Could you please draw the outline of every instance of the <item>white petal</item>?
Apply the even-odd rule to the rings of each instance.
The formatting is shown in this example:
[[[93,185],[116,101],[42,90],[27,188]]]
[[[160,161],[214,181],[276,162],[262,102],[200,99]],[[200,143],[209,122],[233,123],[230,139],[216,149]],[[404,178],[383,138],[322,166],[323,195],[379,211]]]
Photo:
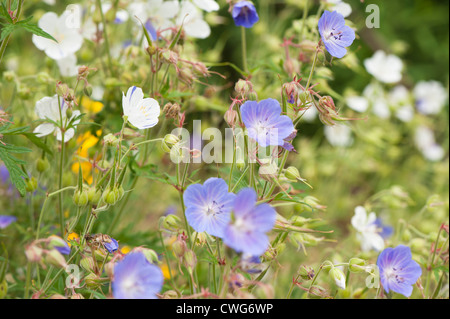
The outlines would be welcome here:
[[[41,124],[34,129],[33,133],[37,133],[36,134],[37,137],[41,137],[46,136],[52,133],[55,129],[55,128],[54,124],[50,123],[45,123]]]
[[[211,30],[209,26],[205,21],[200,19],[199,19],[194,20],[188,21],[190,22],[185,25],[185,30],[187,35],[196,38],[202,39],[206,38],[211,34]]]
[[[193,0],[194,4],[198,6],[199,8],[208,12],[217,11],[218,11],[220,7],[219,6],[216,1],[212,0]]]

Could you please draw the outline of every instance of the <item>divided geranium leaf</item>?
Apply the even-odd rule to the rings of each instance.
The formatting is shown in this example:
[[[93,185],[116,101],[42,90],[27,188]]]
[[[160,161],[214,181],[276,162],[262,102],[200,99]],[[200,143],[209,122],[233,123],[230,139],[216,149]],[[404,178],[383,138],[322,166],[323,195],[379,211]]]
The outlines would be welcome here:
[[[23,27],[26,30],[38,36],[39,36],[58,42],[55,38],[40,28],[38,25],[31,23],[27,22],[33,17],[30,17],[25,20],[20,21],[15,24],[17,26]]]
[[[18,159],[10,153],[24,153],[32,151],[28,148],[15,146],[9,144],[5,144],[0,143],[0,158],[4,163],[10,175],[10,179],[21,195],[24,196],[26,192],[25,186],[26,187],[24,178],[27,178],[27,176],[23,170],[22,171],[21,165],[25,165],[26,162]]]

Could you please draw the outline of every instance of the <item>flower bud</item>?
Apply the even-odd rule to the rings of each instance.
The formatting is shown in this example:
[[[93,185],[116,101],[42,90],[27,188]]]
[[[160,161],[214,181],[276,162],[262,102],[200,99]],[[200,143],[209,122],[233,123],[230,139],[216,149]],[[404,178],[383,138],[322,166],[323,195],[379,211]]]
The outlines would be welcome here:
[[[298,273],[302,279],[307,280],[312,280],[314,277],[315,273],[313,268],[308,266],[302,265],[301,265],[299,270]]]
[[[180,113],[180,109],[181,109],[180,105],[176,103],[168,103],[164,106],[163,111],[164,115],[165,113],[166,118],[171,118],[176,120],[178,117]]]
[[[46,254],[44,258],[45,262],[46,262],[55,267],[60,268],[66,268],[67,264],[65,259],[61,253],[58,250],[54,249],[53,249],[46,253]]]
[[[197,258],[195,254],[192,250],[188,249],[185,253],[183,257],[185,267],[187,268],[190,274],[192,274],[194,269],[195,269],[197,262]]]
[[[243,96],[245,96],[249,93],[253,91],[253,86],[251,82],[246,80],[240,79],[236,82],[235,87],[235,91],[239,94]]]
[[[187,249],[187,247],[185,241],[179,238],[172,244],[172,250],[177,257],[179,258],[183,257]]]
[[[103,139],[105,144],[109,145],[116,146],[119,144],[119,140],[116,136],[111,133],[105,135]]]
[[[32,243],[25,248],[25,253],[26,257],[29,262],[40,262],[42,258],[43,253],[43,249],[42,249],[33,243]]]
[[[299,172],[297,168],[293,166],[291,166],[286,169],[285,168],[284,174],[287,179],[293,182],[298,182],[296,181],[301,180],[301,177]]]
[[[235,127],[236,122],[237,122],[238,117],[238,113],[233,109],[228,109],[225,113],[224,118],[225,122],[231,127]]]
[[[46,159],[48,158],[39,158],[36,162],[36,168],[39,173],[41,173],[45,171],[49,168],[50,165],[48,160]]]
[[[78,293],[73,294],[70,298],[71,299],[86,299],[83,297],[84,296]]]
[[[275,162],[271,162],[267,163],[263,163],[259,168],[259,170],[258,172],[260,177],[265,180],[268,181],[273,181],[277,176],[278,168]]]
[[[334,280],[336,284],[339,288],[344,290],[345,288],[345,276],[343,272],[340,269],[333,266],[329,272],[330,277]]]
[[[110,205],[114,205],[118,200],[119,193],[114,190],[115,189],[110,189],[108,186],[103,193],[102,196],[103,201],[108,204]]]
[[[74,204],[80,207],[83,207],[87,205],[89,201],[89,198],[88,191],[84,189],[84,190],[81,191],[77,190],[74,193],[73,197],[72,197]]]
[[[97,288],[101,286],[103,282],[99,276],[94,273],[90,272],[84,279],[85,283],[88,288]]]
[[[36,178],[35,177],[31,177],[31,178],[25,181],[25,187],[26,191],[31,193],[35,191],[37,189],[38,183]]]
[[[90,187],[87,192],[88,196],[88,202],[93,205],[98,205],[102,195],[102,193],[100,189],[96,189],[96,187]]]
[[[96,268],[95,262],[91,256],[87,256],[87,257],[82,258],[80,262],[81,267],[85,270],[89,272],[95,272]]]
[[[162,228],[174,231],[181,227],[181,221],[179,217],[173,214],[170,214],[166,216],[162,216],[160,224]]]
[[[365,270],[366,261],[362,259],[358,258],[351,258],[349,262],[349,268],[351,272],[358,273],[364,272]]]
[[[92,86],[90,84],[86,84],[88,85],[85,85],[83,91],[86,96],[91,97],[93,90]]]
[[[67,243],[67,242],[62,239],[62,238],[55,235],[51,235],[47,240],[48,245],[47,248],[50,249],[55,249],[62,254],[66,255],[70,254],[70,248]]]
[[[162,295],[162,299],[178,299],[179,297],[176,291],[173,290],[169,290],[167,291]]]
[[[162,142],[162,149],[169,154],[173,146],[175,146],[180,140],[178,137],[172,134],[166,134]]]

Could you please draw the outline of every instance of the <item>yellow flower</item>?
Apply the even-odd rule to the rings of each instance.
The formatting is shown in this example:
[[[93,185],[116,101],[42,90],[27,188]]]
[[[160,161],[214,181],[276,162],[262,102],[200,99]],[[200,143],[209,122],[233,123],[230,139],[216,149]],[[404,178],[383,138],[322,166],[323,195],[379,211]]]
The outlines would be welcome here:
[[[84,97],[81,102],[83,109],[89,112],[96,113],[100,112],[103,108],[104,106],[102,102],[91,100],[90,98],[86,97]]]
[[[120,249],[120,250],[122,254],[127,254],[131,251],[131,247],[126,245],[124,246]]]
[[[164,263],[165,264],[161,265],[161,269],[163,273],[164,278],[166,279],[170,279],[172,277],[170,276],[171,272],[169,271],[169,267]],[[171,269],[172,272],[175,272],[173,271],[175,270]]]
[[[97,130],[94,136],[90,131],[84,133],[77,138],[77,144],[80,145],[77,151],[77,155],[87,160],[84,161],[76,162],[72,165],[72,171],[77,174],[81,164],[81,169],[83,174],[83,178],[91,185],[93,180],[92,171],[92,164],[88,161],[90,160],[89,155],[89,149],[93,147],[97,144],[102,133],[102,130]]]
[[[71,243],[70,242],[79,238],[79,235],[77,233],[73,232],[69,234],[67,238],[67,242],[69,246],[70,247],[71,247]]]

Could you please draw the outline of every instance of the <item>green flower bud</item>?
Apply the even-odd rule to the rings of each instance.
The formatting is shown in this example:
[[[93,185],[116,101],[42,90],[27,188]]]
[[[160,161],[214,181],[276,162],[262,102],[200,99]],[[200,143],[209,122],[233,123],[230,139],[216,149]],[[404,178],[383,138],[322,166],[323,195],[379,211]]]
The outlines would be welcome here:
[[[245,168],[245,162],[236,162],[236,167],[240,170],[238,171],[243,172]]]
[[[88,192],[86,189],[81,190],[83,191],[76,190],[74,193],[73,197],[72,197],[74,204],[80,207],[83,207],[87,205],[89,201],[89,197]]]
[[[162,296],[162,299],[178,299],[179,297],[179,296],[176,291],[172,290],[170,290],[166,291]]]
[[[36,178],[32,177],[31,178],[25,181],[25,185],[26,191],[31,193],[33,192],[37,189],[38,183]]]
[[[88,288],[97,288],[101,286],[103,282],[103,281],[99,276],[94,273],[90,272],[84,279],[85,283]]]
[[[349,262],[349,268],[351,272],[358,273],[364,272],[365,270],[366,261],[362,259],[358,258],[351,258]]]
[[[182,239],[177,239],[172,245],[172,249],[175,255],[179,258],[183,257],[187,249],[185,241],[181,240]]]
[[[92,86],[88,84],[88,85],[85,86],[83,90],[84,94],[89,97],[92,95],[93,90]]]
[[[100,189],[96,189],[96,187],[90,187],[87,192],[88,194],[88,200],[90,204],[94,205],[98,205],[102,195],[102,193]]]
[[[336,284],[339,288],[344,290],[346,286],[345,283],[345,276],[343,272],[338,268],[334,267],[333,266],[329,272],[330,277],[334,280]]]
[[[162,142],[162,148],[165,152],[170,153],[171,149],[181,140],[178,137],[172,134],[167,134],[164,138]]]
[[[111,133],[105,135],[103,139],[105,144],[111,145],[113,146],[117,146],[119,143],[119,139]]]
[[[41,173],[45,171],[49,168],[50,165],[48,160],[46,159],[48,158],[39,158],[36,162],[36,167],[37,171]]]
[[[57,251],[58,250],[53,249],[46,253],[45,257],[44,258],[45,262],[46,262],[51,265],[58,268],[66,268],[67,264],[65,259],[62,254]]]
[[[177,230],[181,225],[181,221],[179,217],[173,214],[168,214],[170,215],[164,216],[161,219],[161,227],[165,229],[172,230]]]
[[[197,263],[197,258],[195,254],[192,250],[188,249],[185,253],[183,257],[185,266],[188,270],[191,275]]]
[[[298,273],[302,279],[307,280],[312,280],[314,277],[315,273],[313,268],[308,266],[302,265],[301,265],[299,270]]]
[[[285,168],[284,174],[287,179],[293,182],[298,182],[296,181],[301,180],[301,177],[299,172],[297,168],[292,166],[291,166],[286,169]]]
[[[118,194],[119,196],[118,190],[110,189],[109,187],[103,192],[102,197],[103,201],[108,204],[110,205],[114,205],[118,200]]]
[[[83,297],[84,296],[78,293],[73,294],[70,298],[71,299],[86,299]]]
[[[95,262],[91,256],[89,256],[81,259],[80,264],[83,269],[89,272],[94,272],[96,268],[95,263]]]

